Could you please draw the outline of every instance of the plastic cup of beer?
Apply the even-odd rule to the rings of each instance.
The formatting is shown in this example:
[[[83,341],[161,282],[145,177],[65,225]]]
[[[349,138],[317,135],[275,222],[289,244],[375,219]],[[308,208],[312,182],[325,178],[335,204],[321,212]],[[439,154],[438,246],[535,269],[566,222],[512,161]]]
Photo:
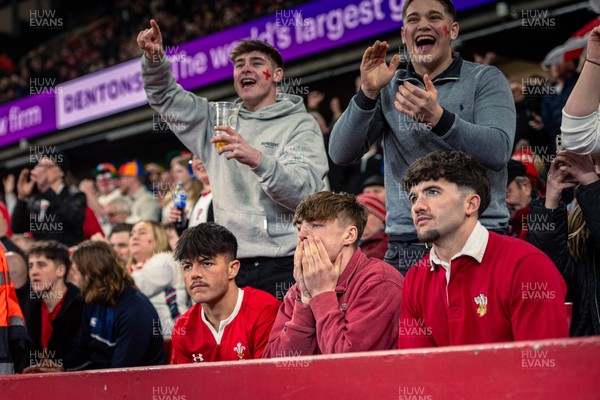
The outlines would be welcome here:
[[[213,126],[228,126],[234,129],[237,127],[237,122],[240,106],[240,104],[226,101],[222,101],[218,102],[210,102],[211,112],[211,122]],[[222,141],[215,142],[215,147],[219,149],[227,144],[226,142]],[[228,132],[222,131],[217,131],[215,130],[214,135],[225,134]]]

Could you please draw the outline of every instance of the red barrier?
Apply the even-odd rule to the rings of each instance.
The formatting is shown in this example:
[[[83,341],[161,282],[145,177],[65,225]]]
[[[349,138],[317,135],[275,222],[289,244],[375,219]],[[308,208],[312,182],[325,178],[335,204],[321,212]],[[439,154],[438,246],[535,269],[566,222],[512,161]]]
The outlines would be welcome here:
[[[0,391],[2,399],[47,399],[54,398],[183,400],[206,399],[366,399],[431,400],[465,398],[482,400],[502,398],[519,399],[598,399],[600,395],[600,338],[587,338],[472,346],[459,346],[428,350],[392,351],[326,356],[198,364],[194,365],[107,370],[73,373],[12,376],[0,378]]]

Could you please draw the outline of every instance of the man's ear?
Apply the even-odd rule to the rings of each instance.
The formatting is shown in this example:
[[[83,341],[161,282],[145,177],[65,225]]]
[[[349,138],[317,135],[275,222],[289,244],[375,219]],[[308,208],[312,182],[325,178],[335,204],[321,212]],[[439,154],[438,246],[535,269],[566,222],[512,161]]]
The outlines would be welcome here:
[[[66,278],[66,274],[67,270],[65,265],[62,263],[58,264],[56,269],[57,273],[57,276],[60,278]]]
[[[347,227],[344,234],[343,245],[348,245],[352,246],[359,238],[358,237],[358,230],[356,226],[350,225],[352,226]]]
[[[480,207],[481,201],[480,196],[474,193],[470,194],[468,194],[465,198],[465,214],[468,218],[469,217],[474,214],[478,214],[477,213]]]
[[[458,37],[459,31],[460,30],[458,22],[457,23],[456,21],[452,23],[450,29],[450,38],[453,42]]]
[[[403,26],[401,29],[401,36],[402,44],[405,44],[406,43],[405,36],[405,30]]]
[[[273,81],[276,83],[278,83],[282,81],[283,77],[283,69],[280,67],[276,67],[273,73]]]
[[[532,191],[532,185],[530,179],[527,177],[526,177],[521,184],[523,188],[523,190],[527,196],[530,196]]]
[[[235,278],[239,272],[240,264],[239,260],[236,259],[229,262],[228,267],[228,277],[230,280]]]

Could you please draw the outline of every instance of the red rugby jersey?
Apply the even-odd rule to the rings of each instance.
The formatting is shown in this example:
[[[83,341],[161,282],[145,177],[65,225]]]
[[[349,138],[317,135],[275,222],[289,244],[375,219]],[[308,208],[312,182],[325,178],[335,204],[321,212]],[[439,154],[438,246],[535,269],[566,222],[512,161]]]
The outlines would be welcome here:
[[[195,304],[187,312],[177,319],[172,332],[172,353],[170,363],[175,364],[214,361],[224,361],[261,358],[264,349],[266,345],[281,302],[271,295],[263,291],[247,287],[240,290],[236,307],[230,316],[222,322],[220,328],[217,332],[204,316],[201,304]]]

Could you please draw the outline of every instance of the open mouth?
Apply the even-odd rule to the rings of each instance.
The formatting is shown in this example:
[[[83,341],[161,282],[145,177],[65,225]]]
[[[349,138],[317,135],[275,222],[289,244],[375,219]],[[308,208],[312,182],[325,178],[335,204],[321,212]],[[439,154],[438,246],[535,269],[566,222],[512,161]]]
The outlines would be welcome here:
[[[244,88],[244,89],[252,87],[256,84],[256,80],[255,80],[251,78],[245,78],[241,80],[242,88]]]
[[[429,35],[421,35],[417,37],[415,42],[417,47],[417,50],[419,53],[423,53],[428,51],[432,49],[436,42],[436,40],[433,36]]]

